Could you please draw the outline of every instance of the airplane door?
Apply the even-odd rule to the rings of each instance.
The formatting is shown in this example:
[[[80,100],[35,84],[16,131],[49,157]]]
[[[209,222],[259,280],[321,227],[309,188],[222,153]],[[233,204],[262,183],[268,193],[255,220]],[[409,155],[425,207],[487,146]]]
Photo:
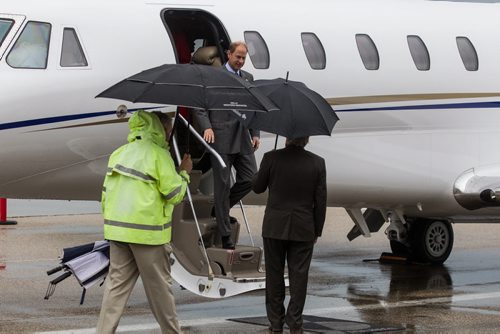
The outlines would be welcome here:
[[[201,47],[214,47],[217,51],[215,57],[219,57],[222,63],[225,62],[226,58],[224,50],[228,48],[230,43],[228,35],[220,20],[210,13],[203,10],[193,9],[165,9],[162,14],[163,20],[169,34],[175,51],[177,63],[188,63],[192,61],[192,56],[195,51]]]

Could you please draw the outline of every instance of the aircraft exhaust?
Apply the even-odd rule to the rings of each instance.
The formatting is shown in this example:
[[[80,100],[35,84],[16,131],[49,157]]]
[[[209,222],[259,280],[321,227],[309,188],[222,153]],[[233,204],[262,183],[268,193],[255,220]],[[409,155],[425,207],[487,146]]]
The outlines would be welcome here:
[[[454,184],[453,190],[453,194],[457,202],[463,207],[469,210],[475,210],[488,207],[500,207],[500,165],[489,165],[487,166],[481,166],[472,168],[465,171],[459,175]]]

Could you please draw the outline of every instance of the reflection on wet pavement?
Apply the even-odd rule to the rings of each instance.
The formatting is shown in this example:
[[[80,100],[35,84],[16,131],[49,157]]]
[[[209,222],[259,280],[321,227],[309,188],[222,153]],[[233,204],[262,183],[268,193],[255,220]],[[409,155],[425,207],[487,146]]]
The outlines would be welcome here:
[[[390,247],[382,234],[369,239],[348,243],[344,238],[352,223],[338,211],[334,211],[335,224],[327,225],[323,236],[316,246],[310,273],[308,295],[304,312],[306,315],[365,323],[382,327],[404,328],[400,333],[497,333],[500,320],[500,225],[455,226],[456,248],[444,266],[382,264],[377,261],[363,261],[377,258]],[[0,333],[21,333],[56,330],[84,329],[81,333],[92,333],[97,319],[102,298],[102,288],[96,287],[88,291],[84,305],[79,306],[80,286],[73,280],[63,281],[49,301],[43,300],[49,278],[45,272],[56,265],[62,248],[102,239],[102,223],[100,215],[82,215],[78,216],[21,218],[17,227],[0,227],[0,263],[6,263],[6,269],[0,269]],[[176,300],[178,315],[187,333],[266,333],[262,326],[230,322],[230,318],[265,316],[265,304],[264,290],[220,300],[213,300],[195,296],[174,283],[173,289]],[[159,333],[149,308],[140,281],[130,298],[126,313],[119,326],[130,333]],[[259,224],[251,227],[257,246],[261,246]],[[142,329],[131,330],[140,324]]]

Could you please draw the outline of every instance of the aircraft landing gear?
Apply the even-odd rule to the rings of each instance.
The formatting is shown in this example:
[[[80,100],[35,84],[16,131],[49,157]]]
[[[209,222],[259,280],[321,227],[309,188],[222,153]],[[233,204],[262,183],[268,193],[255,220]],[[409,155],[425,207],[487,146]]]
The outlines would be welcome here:
[[[409,223],[408,234],[406,240],[397,240],[394,238],[390,238],[391,249],[394,254],[403,255],[407,255],[412,260],[422,262],[427,262],[433,264],[443,264],[449,256],[453,247],[454,236],[453,229],[450,222],[442,220],[437,220],[418,218]],[[389,238],[392,235],[388,234]]]
[[[415,221],[411,235],[412,239],[411,243],[416,259],[434,264],[443,264],[450,254],[453,246],[454,236],[453,230],[450,222],[447,221],[422,219]]]

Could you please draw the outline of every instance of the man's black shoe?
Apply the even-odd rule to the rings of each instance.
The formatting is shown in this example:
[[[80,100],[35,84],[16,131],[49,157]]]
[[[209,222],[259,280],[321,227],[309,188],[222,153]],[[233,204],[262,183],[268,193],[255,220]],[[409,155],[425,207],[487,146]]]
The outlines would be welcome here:
[[[230,236],[223,236],[222,239],[222,248],[227,249],[235,249],[235,246],[233,242],[232,241]]]

